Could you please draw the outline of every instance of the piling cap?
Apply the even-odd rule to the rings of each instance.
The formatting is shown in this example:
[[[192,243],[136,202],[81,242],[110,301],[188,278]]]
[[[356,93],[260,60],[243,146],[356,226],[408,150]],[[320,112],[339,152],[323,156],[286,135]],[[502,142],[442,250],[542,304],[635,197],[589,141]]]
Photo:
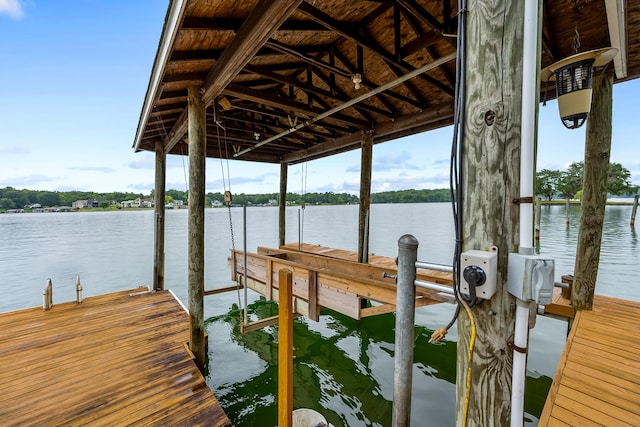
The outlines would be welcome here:
[[[413,235],[409,234],[404,234],[398,241],[398,247],[401,249],[414,249],[418,247],[419,243],[418,241]]]

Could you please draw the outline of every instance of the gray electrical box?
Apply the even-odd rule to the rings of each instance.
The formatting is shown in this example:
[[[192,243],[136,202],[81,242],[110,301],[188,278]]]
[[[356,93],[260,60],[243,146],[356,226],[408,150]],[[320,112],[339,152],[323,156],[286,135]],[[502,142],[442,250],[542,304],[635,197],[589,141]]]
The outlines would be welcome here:
[[[554,260],[542,255],[525,255],[514,253],[510,253],[508,259],[508,271],[507,284],[509,293],[524,301],[532,300],[542,305],[546,305],[550,304],[552,300],[555,276],[554,267]]]

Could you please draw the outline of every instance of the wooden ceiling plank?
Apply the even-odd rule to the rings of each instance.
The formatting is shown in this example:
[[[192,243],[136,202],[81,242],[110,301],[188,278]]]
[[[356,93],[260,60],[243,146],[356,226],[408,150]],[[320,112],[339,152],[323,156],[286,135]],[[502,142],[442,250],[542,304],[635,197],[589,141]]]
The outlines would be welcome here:
[[[323,113],[323,111],[308,107],[304,104],[281,97],[275,96],[258,91],[236,84],[231,83],[222,93],[239,98],[275,107],[287,111],[292,111],[313,117]],[[356,119],[343,115],[336,115],[331,116],[336,120],[355,127],[362,126],[367,126],[368,122]]]
[[[216,96],[220,95],[222,91],[235,77],[280,26],[296,9],[302,2],[302,0],[261,0],[259,4],[254,8],[244,22],[234,38],[204,81],[203,88],[204,88],[203,101],[208,105]]]
[[[417,101],[413,99],[407,97],[392,90],[388,90],[384,92],[384,93],[391,97],[418,108],[422,105]],[[347,58],[342,55],[337,49],[335,53],[336,58],[340,60],[346,67],[355,72],[355,68],[350,63]],[[391,112],[396,111],[395,107],[391,104],[385,99],[383,94],[378,94],[380,95],[376,95],[377,99],[381,101]],[[361,85],[368,87],[372,89],[378,86],[367,79],[363,73]]]
[[[224,31],[232,31],[237,32],[245,20],[241,18],[191,17],[185,17],[181,28],[184,30],[211,31],[211,30]],[[326,28],[312,21],[288,19],[278,28],[278,31],[315,32],[328,30]]]
[[[543,32],[542,37],[543,47],[545,48],[552,59],[552,63],[558,61],[560,58],[559,50],[557,46],[557,43],[552,32],[553,26],[551,14],[548,10],[548,0],[544,0],[543,9]]]
[[[350,79],[352,74],[347,71],[341,69],[323,61],[317,59],[298,51],[291,47],[279,42],[275,40],[268,40],[265,45],[273,49],[292,56],[296,57],[300,59],[308,64],[316,66],[321,68],[326,69],[334,73]]]
[[[412,72],[416,69],[409,64],[402,61],[398,61],[387,51],[374,43],[351,31],[342,23],[308,3],[304,2],[300,5],[299,10],[303,12],[317,22],[346,38],[381,57],[385,62],[398,68],[404,73]],[[444,85],[437,80],[426,74],[421,74],[419,77],[434,85],[444,92],[451,96],[455,95],[453,89]]]
[[[215,97],[221,94],[223,89],[227,86],[253,57],[275,31],[296,9],[303,0],[261,0],[245,20],[233,39],[205,78],[202,86],[204,90],[202,97],[205,105],[209,105]],[[185,108],[169,134],[168,139],[164,141],[165,150],[169,152],[174,145],[183,137],[187,130],[187,109]]]

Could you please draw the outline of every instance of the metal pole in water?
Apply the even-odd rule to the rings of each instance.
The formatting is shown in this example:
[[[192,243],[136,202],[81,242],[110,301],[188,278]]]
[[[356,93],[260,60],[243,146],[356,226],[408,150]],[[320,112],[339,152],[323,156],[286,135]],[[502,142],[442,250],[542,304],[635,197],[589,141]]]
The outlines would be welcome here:
[[[243,272],[244,304],[244,324],[248,324],[247,293],[247,286],[248,288],[247,279],[247,218],[246,203],[243,207]]]
[[[639,195],[635,195],[631,218],[630,225],[633,226],[634,226],[636,214],[638,206],[639,199]]]
[[[392,427],[408,427],[410,423],[413,355],[414,345],[415,291],[416,268],[415,264],[417,260],[418,240],[413,236],[408,234],[401,237],[398,241],[398,262],[395,340],[394,371],[394,385],[392,423]]]

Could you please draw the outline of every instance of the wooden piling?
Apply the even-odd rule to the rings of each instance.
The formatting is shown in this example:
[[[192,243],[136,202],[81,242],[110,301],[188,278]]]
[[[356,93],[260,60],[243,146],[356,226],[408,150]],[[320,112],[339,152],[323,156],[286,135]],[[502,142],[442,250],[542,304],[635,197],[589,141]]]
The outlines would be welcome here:
[[[570,223],[570,200],[567,196],[565,203],[566,219],[566,224],[569,225]]]
[[[278,335],[278,427],[292,427],[293,397],[293,332],[292,291],[293,273],[287,269],[281,269],[279,272],[279,295],[278,302],[279,306]]]
[[[639,195],[635,195],[634,200],[631,217],[630,224],[633,227],[635,223],[635,219],[638,206],[639,199]]]
[[[204,369],[205,356],[204,297],[204,215],[205,193],[206,112],[199,85],[191,85],[188,89],[188,124],[189,146],[189,192],[188,199],[189,209],[188,232],[188,296],[191,334],[190,335],[190,348],[200,369]]]
[[[166,166],[166,153],[162,141],[157,141],[155,147],[155,176],[154,209],[155,222],[154,233],[154,261],[153,284],[153,290],[164,290],[164,267],[165,255],[164,251],[165,229],[164,223],[165,213],[165,198]]]
[[[359,220],[358,249],[358,262],[363,263],[368,263],[369,237],[370,205],[372,170],[372,154],[373,138],[372,134],[368,132],[363,132],[361,139],[361,168],[360,191]]]
[[[572,293],[572,304],[576,310],[592,308],[594,294],[600,256],[600,250],[607,193],[607,187],[612,130],[612,102],[613,70],[610,66],[607,70],[595,74],[593,79],[592,107],[587,123],[586,135],[582,208],[577,246]]]
[[[286,233],[286,199],[287,187],[288,163],[281,163],[280,168],[280,187],[279,210],[279,246],[285,245]]]
[[[471,308],[475,321],[477,336],[472,356],[467,418],[465,414],[469,346],[472,333],[470,317],[462,309],[458,322],[456,393],[456,425],[479,426],[509,425],[511,416],[511,386],[513,350],[510,344],[514,341],[515,299],[508,293],[506,283],[508,254],[518,250],[519,206],[512,201],[519,196],[520,175],[520,149],[522,94],[522,77],[524,2],[499,0],[491,2],[469,2],[467,10],[466,48],[466,62],[463,66],[465,70],[474,70],[466,73],[465,111],[462,165],[462,180],[463,250],[489,250],[492,245],[498,247],[497,291],[493,298]]]

